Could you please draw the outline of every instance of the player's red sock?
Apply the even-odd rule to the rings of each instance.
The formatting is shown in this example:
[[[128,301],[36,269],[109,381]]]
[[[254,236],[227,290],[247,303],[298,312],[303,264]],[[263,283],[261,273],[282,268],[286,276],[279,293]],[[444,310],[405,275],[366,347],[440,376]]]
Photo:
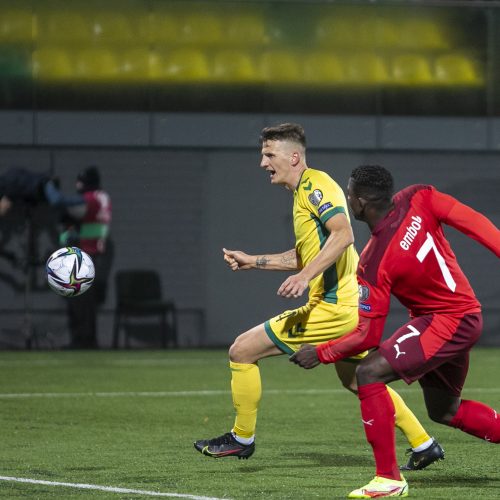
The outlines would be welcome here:
[[[401,480],[401,476],[399,470],[396,459],[395,444],[395,412],[394,405],[384,383],[373,383],[358,387],[358,396],[360,400],[362,419],[367,439],[372,446],[376,464],[376,475],[391,479]]]
[[[450,423],[450,426],[457,428],[469,434],[493,443],[500,443],[500,415],[492,408],[480,402],[469,400],[462,400],[458,410],[456,414]]]

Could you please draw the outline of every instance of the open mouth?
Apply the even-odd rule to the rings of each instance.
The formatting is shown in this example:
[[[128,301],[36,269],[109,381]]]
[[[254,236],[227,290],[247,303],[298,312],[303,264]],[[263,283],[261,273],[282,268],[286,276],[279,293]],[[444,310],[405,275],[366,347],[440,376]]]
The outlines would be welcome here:
[[[276,172],[273,170],[267,170],[267,171],[269,174],[271,179],[275,176]]]

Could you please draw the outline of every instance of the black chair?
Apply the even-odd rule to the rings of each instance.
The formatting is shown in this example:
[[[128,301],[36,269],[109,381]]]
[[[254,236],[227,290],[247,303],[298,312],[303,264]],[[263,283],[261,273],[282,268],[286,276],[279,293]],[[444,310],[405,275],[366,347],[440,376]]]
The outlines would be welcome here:
[[[162,295],[161,281],[157,272],[153,270],[134,269],[118,271],[115,276],[115,281],[117,301],[114,318],[113,341],[113,348],[119,348],[120,332],[123,328],[126,349],[130,346],[129,340],[131,328],[129,318],[142,318],[156,316],[159,320],[161,344],[165,349],[171,343],[175,348],[178,344],[177,339],[177,314],[176,307],[173,301],[164,301]]]

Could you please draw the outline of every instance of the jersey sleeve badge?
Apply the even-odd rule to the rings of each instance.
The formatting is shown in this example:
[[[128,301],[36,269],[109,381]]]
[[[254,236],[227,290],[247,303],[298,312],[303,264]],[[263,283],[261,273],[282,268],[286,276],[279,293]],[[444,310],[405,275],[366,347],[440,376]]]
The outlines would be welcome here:
[[[314,189],[314,191],[310,194],[309,194],[308,198],[311,204],[318,207],[323,198],[323,194],[321,190],[319,189]]]

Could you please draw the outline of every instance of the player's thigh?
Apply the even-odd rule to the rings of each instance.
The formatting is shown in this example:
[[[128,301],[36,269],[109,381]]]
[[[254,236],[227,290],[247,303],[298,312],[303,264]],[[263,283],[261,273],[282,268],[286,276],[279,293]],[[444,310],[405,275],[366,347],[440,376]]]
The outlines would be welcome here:
[[[271,356],[279,355],[283,353],[271,340],[267,334],[263,324],[260,324],[243,333],[236,338],[229,350],[229,356],[231,361],[238,363],[254,363],[260,359]]]
[[[428,372],[419,379],[419,383],[425,392],[428,388],[430,394],[432,394],[432,389],[437,389],[458,398],[460,397],[467,376],[469,365],[470,351],[466,350],[436,367],[436,368]]]
[[[420,380],[424,395],[424,399],[428,415],[433,421],[444,424],[449,424],[456,413],[460,404],[460,397],[453,393],[447,388],[445,386],[439,387],[427,385],[428,386],[422,385],[422,379]]]

